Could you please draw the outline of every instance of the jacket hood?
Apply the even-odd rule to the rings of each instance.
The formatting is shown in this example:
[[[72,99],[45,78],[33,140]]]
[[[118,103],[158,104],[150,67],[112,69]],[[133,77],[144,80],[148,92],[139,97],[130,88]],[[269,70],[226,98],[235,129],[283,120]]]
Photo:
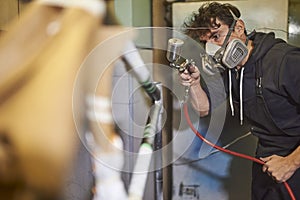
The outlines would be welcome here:
[[[248,39],[253,40],[254,48],[251,56],[254,62],[256,61],[265,55],[275,44],[285,42],[284,40],[277,38],[275,38],[275,34],[272,32],[268,33],[256,32],[253,36]]]

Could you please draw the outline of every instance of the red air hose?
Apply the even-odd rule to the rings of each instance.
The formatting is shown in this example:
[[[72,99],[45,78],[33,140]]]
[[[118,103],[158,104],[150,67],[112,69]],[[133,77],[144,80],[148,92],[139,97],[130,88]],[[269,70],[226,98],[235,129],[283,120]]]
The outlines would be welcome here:
[[[252,157],[248,155],[243,154],[226,149],[216,145],[217,144],[214,144],[202,136],[194,127],[190,119],[188,112],[188,107],[186,103],[183,105],[184,111],[184,113],[188,124],[195,134],[203,141],[214,148],[226,153],[229,154],[239,157],[247,159],[263,165],[264,163],[263,161],[256,158]],[[287,182],[283,182],[291,198],[291,200],[296,200],[295,196],[294,196],[293,192]]]

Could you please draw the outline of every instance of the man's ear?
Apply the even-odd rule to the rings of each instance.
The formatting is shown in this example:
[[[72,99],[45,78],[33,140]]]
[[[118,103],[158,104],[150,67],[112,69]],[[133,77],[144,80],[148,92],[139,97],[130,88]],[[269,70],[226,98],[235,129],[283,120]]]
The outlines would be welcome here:
[[[235,29],[236,33],[240,36],[244,34],[245,32],[245,26],[244,22],[240,19],[239,18],[236,22]]]

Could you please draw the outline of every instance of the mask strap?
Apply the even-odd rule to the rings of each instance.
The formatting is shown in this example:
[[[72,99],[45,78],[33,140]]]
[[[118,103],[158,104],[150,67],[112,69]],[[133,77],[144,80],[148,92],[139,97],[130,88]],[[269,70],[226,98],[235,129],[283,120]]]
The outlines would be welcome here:
[[[230,37],[232,33],[237,20],[235,18],[229,29],[228,34],[227,34],[225,39],[221,47],[221,48],[225,49],[225,48]]]
[[[234,20],[230,27],[225,39],[221,47],[216,53],[213,57],[216,62],[221,62],[222,57],[224,52],[227,45],[227,43],[232,33],[237,20],[236,19],[234,16]]]

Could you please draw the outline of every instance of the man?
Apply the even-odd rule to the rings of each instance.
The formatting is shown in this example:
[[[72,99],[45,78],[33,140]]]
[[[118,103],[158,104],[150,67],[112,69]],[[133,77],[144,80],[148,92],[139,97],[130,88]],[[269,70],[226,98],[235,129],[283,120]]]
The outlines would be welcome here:
[[[224,59],[214,59],[226,66],[221,73],[224,80],[225,87],[229,97],[232,113],[234,113],[234,108],[239,109],[241,122],[244,116],[248,119],[251,125],[251,132],[258,137],[258,144],[255,156],[266,163],[262,166],[256,163],[253,164],[252,177],[252,200],[268,199],[272,200],[281,199],[291,199],[282,182],[287,182],[290,186],[297,199],[300,199],[300,169],[300,89],[300,49],[289,45],[281,39],[276,39],[273,33],[267,33],[253,32],[247,36],[244,22],[238,18],[240,17],[240,12],[237,8],[230,4],[222,4],[214,2],[204,4],[199,8],[198,12],[193,14],[189,21],[185,23],[186,33],[193,38],[205,43],[207,46],[211,43],[223,47],[224,51],[235,38],[242,44],[245,44],[245,55],[241,61],[235,66],[229,66],[224,64]],[[211,104],[209,94],[200,83],[200,70],[196,67],[189,70],[185,70],[180,76],[182,85],[190,87],[190,99],[194,109],[198,111],[201,116],[205,116],[211,113]],[[225,54],[217,55],[222,58]]]

